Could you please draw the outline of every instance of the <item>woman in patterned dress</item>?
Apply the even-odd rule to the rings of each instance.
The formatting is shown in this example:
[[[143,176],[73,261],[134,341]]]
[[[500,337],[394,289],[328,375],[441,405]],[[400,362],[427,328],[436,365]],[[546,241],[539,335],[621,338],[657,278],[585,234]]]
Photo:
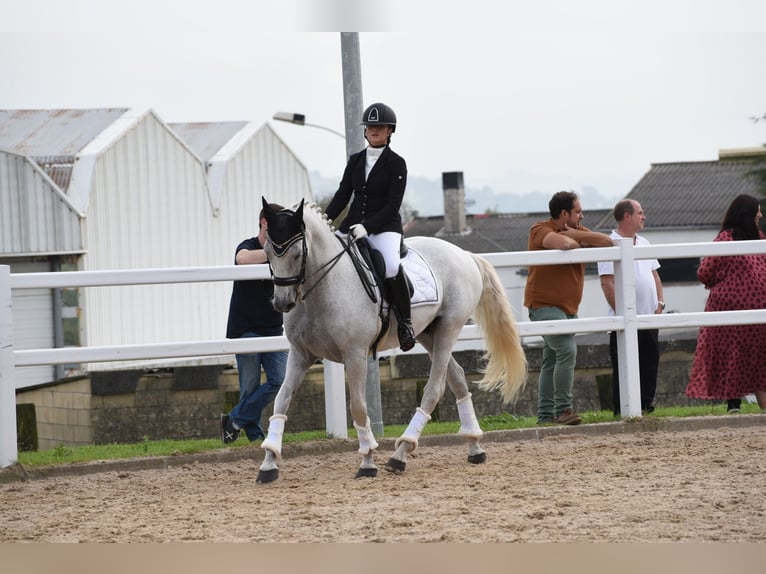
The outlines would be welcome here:
[[[686,393],[689,398],[728,400],[730,412],[738,412],[740,396],[755,393],[760,409],[766,409],[766,324],[701,327],[691,374]],[[704,311],[766,309],[766,253],[753,255],[713,256],[703,258],[697,272],[698,279],[710,292]],[[762,215],[758,198],[742,194],[733,199],[724,217],[720,231],[714,241],[729,241],[766,239],[757,226]]]

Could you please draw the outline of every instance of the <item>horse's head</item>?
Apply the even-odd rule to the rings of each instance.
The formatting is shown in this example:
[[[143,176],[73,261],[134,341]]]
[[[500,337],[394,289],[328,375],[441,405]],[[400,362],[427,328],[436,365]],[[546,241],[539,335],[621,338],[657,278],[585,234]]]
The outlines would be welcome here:
[[[305,269],[307,256],[305,226],[303,218],[303,199],[295,210],[287,209],[276,211],[271,208],[265,198],[262,198],[264,216],[267,222],[267,240],[264,249],[268,259],[274,283],[274,295],[273,306],[278,312],[286,313],[294,308],[299,298],[299,289],[305,278]]]

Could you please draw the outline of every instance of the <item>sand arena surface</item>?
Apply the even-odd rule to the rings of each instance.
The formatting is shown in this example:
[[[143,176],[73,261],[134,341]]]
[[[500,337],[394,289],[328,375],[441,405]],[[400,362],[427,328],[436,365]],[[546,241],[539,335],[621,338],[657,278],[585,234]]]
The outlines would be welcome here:
[[[162,542],[175,541],[239,542],[258,541],[287,542],[666,542],[763,542],[766,538],[766,433],[762,426],[601,436],[574,434],[515,442],[484,442],[489,458],[485,465],[468,465],[466,446],[421,446],[401,476],[382,470],[391,451],[380,449],[375,458],[380,470],[377,479],[353,479],[360,457],[354,452],[328,453],[284,459],[279,480],[266,486],[255,482],[261,457],[233,462],[195,463],[154,470],[120,470],[0,484],[0,542]]]

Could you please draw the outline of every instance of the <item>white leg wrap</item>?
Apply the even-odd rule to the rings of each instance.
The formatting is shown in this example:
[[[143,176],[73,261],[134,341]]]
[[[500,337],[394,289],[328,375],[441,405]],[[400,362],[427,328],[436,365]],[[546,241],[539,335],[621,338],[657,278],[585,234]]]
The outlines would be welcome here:
[[[358,425],[354,422],[354,426],[357,432],[359,441],[359,452],[364,455],[368,455],[371,450],[375,450],[379,446],[371,430],[370,421],[369,416],[366,421],[366,425],[362,427]]]
[[[417,448],[419,438],[426,424],[432,417],[419,407],[418,406],[415,413],[403,435],[398,438],[395,442],[395,447],[398,448],[402,441],[413,443],[414,446],[413,451]]]
[[[282,438],[283,436],[285,423],[287,419],[287,416],[282,414],[274,414],[269,419],[269,426],[266,439],[262,441],[261,446],[262,449],[267,449],[273,452],[277,457],[281,457]]]
[[[480,427],[476,417],[472,401],[472,396],[470,392],[466,397],[456,401],[458,413],[461,424],[458,434],[464,436],[479,438],[484,434]]]

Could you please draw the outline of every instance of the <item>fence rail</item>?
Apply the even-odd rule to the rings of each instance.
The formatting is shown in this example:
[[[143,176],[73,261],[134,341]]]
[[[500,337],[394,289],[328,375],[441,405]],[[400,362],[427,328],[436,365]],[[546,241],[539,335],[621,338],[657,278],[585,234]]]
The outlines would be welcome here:
[[[0,264],[0,466],[9,466],[17,460],[15,401],[15,368],[25,366],[225,355],[262,351],[286,350],[289,346],[286,336],[127,345],[18,350],[13,348],[12,290],[39,288],[65,288],[172,283],[223,281],[269,278],[268,266],[264,265],[97,271],[11,274],[8,266]],[[584,262],[615,261],[616,316],[583,318],[561,321],[519,322],[519,332],[522,337],[556,334],[617,331],[622,416],[641,416],[637,338],[637,330],[766,323],[766,310],[759,310],[641,315],[636,315],[634,261],[641,259],[662,259],[766,253],[766,241],[667,244],[635,247],[630,239],[622,239],[616,247],[554,251],[490,253],[482,255],[496,268]],[[325,370],[326,395],[333,401],[327,404],[328,434],[344,437],[346,432],[343,369],[338,365],[326,361]],[[466,324],[456,346],[459,350],[484,348],[483,336],[475,326]],[[417,344],[410,354],[425,353],[425,349]],[[396,355],[398,349],[383,354]]]

